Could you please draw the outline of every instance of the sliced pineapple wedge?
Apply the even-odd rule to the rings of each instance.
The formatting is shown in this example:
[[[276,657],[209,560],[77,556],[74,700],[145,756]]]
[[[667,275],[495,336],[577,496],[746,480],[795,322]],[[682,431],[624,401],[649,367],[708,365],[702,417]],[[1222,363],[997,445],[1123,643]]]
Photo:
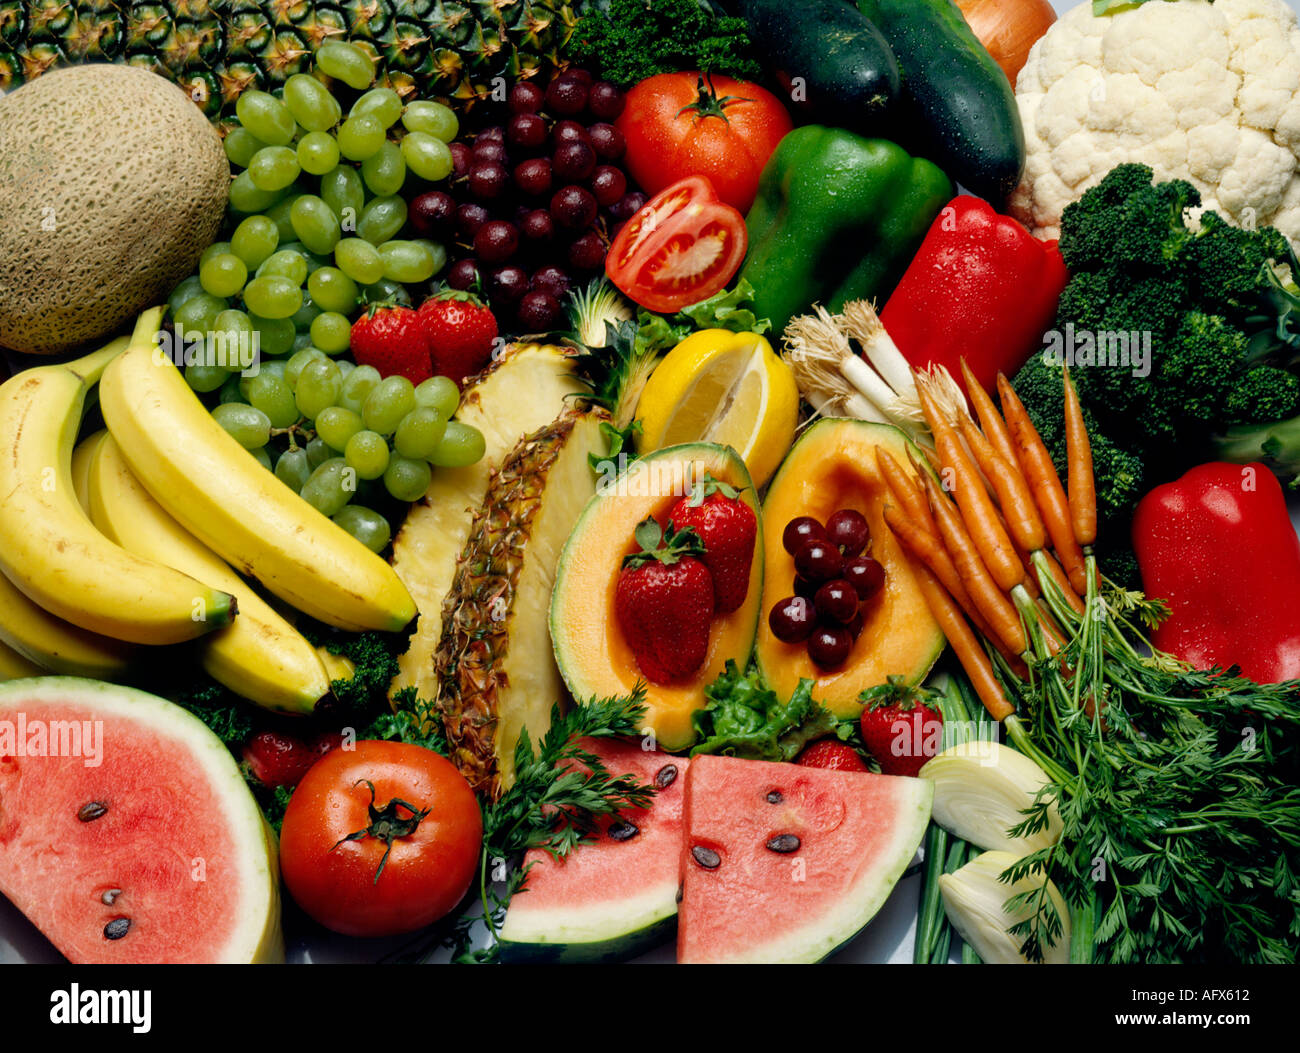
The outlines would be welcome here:
[[[560,552],[598,483],[588,456],[605,450],[606,438],[601,426],[611,418],[603,409],[592,410],[567,409],[557,420],[519,441],[494,474],[459,559],[441,611],[441,637],[433,659],[439,701],[453,760],[474,789],[495,798],[514,781],[514,751],[521,731],[526,728],[534,743],[549,729],[552,706],[567,696],[555,659],[549,632],[548,613]]]
[[[486,450],[482,460],[462,469],[437,469],[425,497],[411,509],[393,544],[392,566],[418,606],[419,620],[389,695],[412,685],[425,700],[437,702],[437,686],[433,671],[433,656],[442,634],[442,604],[452,585],[457,559],[468,541],[474,515],[483,505],[491,474],[521,438],[554,421],[563,412],[570,397],[587,389],[573,372],[571,355],[555,345],[516,344],[466,388],[457,418],[483,432]]]

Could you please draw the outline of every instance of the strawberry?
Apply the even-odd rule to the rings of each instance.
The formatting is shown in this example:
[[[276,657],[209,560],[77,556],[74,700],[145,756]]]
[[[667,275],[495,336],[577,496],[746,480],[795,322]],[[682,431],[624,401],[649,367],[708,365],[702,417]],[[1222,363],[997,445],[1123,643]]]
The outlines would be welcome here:
[[[243,746],[242,757],[247,769],[258,782],[265,786],[271,787],[283,785],[293,788],[321,755],[301,739],[295,736],[275,731],[266,730],[256,734]]]
[[[401,375],[418,384],[433,375],[427,338],[416,311],[410,307],[390,304],[371,305],[352,326],[350,339],[352,355],[358,365],[370,365],[379,371],[382,376]]]
[[[619,625],[634,654],[638,668],[653,683],[667,683],[687,678],[698,670],[707,657],[710,625],[714,611],[714,589],[710,572],[700,558],[703,546],[694,531],[664,533],[656,520],[650,516],[636,527],[635,537],[642,551],[626,556],[616,585],[615,606]]]
[[[879,764],[882,772],[889,775],[916,776],[923,765],[941,750],[943,719],[938,711],[920,699],[919,691],[891,679],[890,684],[872,690],[873,698],[869,699],[861,715],[861,731],[864,744]]]
[[[705,481],[694,485],[691,497],[678,500],[669,511],[670,525],[678,530],[693,529],[705,545],[703,560],[713,577],[716,613],[723,614],[736,610],[742,605],[749,591],[751,569],[757,533],[757,521],[753,509],[741,499],[735,488],[706,474]]]
[[[854,749],[845,743],[832,739],[823,739],[809,745],[800,753],[795,762],[799,765],[832,770],[868,773],[869,769]]]
[[[497,322],[490,309],[470,292],[448,290],[426,299],[418,312],[429,346],[434,373],[452,378],[462,389],[464,380],[479,373],[490,361],[498,336]]]

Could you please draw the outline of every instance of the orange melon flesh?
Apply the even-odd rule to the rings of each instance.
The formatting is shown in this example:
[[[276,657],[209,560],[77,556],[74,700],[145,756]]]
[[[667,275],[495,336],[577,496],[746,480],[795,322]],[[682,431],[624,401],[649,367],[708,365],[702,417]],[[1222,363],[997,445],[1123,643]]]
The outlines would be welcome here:
[[[947,642],[917,586],[910,562],[885,524],[882,512],[889,493],[876,468],[874,448],[883,445],[908,472],[907,439],[897,428],[854,420],[825,419],[811,426],[795,445],[771,485],[763,505],[765,579],[762,607],[763,613],[793,594],[794,560],[783,548],[782,535],[790,520],[806,514],[823,523],[838,509],[853,509],[865,515],[873,537],[868,553],[882,564],[886,574],[885,586],[869,602],[867,619],[845,665],[827,672],[812,662],[803,643],[784,643],[774,636],[765,617],[760,620],[756,649],[758,664],[769,685],[783,699],[792,695],[802,677],[814,680],[813,697],[841,717],[854,717],[863,707],[856,699],[862,690],[885,683],[890,676],[902,676],[912,684],[923,680]]]
[[[628,694],[644,679],[615,616],[615,591],[623,557],[638,549],[632,537],[637,524],[651,515],[664,524],[671,506],[690,488],[682,480],[703,479],[706,473],[741,490],[743,499],[759,510],[745,465],[732,449],[708,444],[687,444],[656,451],[631,464],[619,479],[600,489],[584,511],[561,555],[551,607],[551,631],[557,662],[569,690],[577,700]],[[706,704],[704,689],[722,673],[729,658],[744,666],[752,650],[760,610],[763,576],[761,516],[747,598],[738,610],[713,619],[706,661],[691,680],[672,684],[647,684],[647,727],[652,729],[662,750],[685,750],[696,738],[690,714]]]

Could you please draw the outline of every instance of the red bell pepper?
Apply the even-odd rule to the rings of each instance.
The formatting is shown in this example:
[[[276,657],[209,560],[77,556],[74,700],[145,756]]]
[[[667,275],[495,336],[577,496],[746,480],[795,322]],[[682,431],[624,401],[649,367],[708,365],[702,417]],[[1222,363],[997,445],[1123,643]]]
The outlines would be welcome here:
[[[1153,644],[1198,668],[1240,666],[1242,673],[1257,682],[1277,682],[1300,677],[1300,547],[1278,480],[1265,466],[1212,463],[1194,468],[1177,480],[1154,489],[1139,503],[1133,523],[1133,540],[1146,594],[1168,600],[1172,614],[1154,633]]]
[[[952,199],[933,223],[918,252],[880,314],[883,325],[904,356],[917,369],[941,364],[960,379],[960,360],[963,356],[985,390],[992,390],[999,370],[1011,377],[1042,344],[1042,336],[1055,317],[1058,300],[1069,278],[1056,241],[1039,242],[1015,219],[1001,215],[980,198],[964,195]]]

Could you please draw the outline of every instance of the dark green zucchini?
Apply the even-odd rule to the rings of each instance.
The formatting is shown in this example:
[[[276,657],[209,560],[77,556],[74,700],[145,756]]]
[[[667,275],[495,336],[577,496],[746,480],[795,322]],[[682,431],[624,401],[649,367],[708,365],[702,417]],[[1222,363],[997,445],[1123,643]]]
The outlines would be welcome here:
[[[725,7],[746,19],[758,56],[788,88],[793,107],[815,123],[837,126],[864,133],[879,132],[900,91],[899,64],[879,31],[846,0],[727,0]]]
[[[902,97],[894,112],[893,137],[910,152],[935,162],[956,182],[1000,208],[1020,181],[1025,161],[1024,133],[1013,91],[1007,78],[971,30],[953,0],[857,0],[860,12],[879,29],[893,51],[902,73]]]

